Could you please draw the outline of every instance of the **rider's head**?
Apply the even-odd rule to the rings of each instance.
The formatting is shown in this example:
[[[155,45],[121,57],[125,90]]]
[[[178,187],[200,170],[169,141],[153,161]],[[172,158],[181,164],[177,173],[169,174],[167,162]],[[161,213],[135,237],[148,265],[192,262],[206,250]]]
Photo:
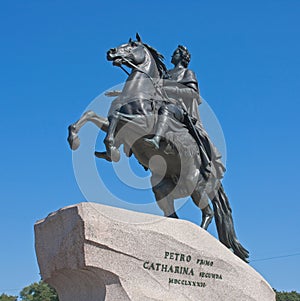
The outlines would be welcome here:
[[[179,50],[179,51],[181,55],[182,60],[181,61],[184,67],[187,68],[191,58],[191,54],[190,53],[186,47],[182,45],[178,45],[177,50]]]

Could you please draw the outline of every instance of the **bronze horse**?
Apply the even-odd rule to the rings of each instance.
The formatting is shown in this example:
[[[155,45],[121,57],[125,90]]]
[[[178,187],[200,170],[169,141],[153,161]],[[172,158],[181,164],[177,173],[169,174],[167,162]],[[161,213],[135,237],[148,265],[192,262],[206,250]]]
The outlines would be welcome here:
[[[112,103],[108,118],[98,116],[94,111],[88,111],[75,123],[69,126],[69,133],[68,140],[72,150],[76,150],[79,146],[80,142],[77,134],[82,126],[88,121],[92,122],[107,133],[104,142],[106,146],[107,153],[102,156],[108,160],[119,161],[119,146],[124,144],[124,151],[129,157],[133,154],[143,167],[151,170],[151,184],[158,205],[167,217],[178,218],[174,206],[174,199],[190,196],[195,204],[199,208],[204,199],[208,197],[212,202],[214,210],[213,214],[209,211],[202,210],[202,227],[206,230],[214,215],[220,241],[242,259],[247,262],[248,252],[239,242],[235,233],[230,205],[219,178],[212,172],[208,180],[200,174],[201,158],[197,144],[187,128],[186,125],[174,118],[170,117],[169,131],[161,142],[159,150],[150,146],[144,139],[153,137],[155,125],[157,120],[157,112],[162,101],[167,101],[162,84],[162,78],[167,69],[162,61],[163,57],[152,47],[142,42],[137,34],[137,41],[131,41],[116,48],[110,49],[107,53],[107,59],[117,66],[125,65],[131,69],[130,73],[122,91]]]

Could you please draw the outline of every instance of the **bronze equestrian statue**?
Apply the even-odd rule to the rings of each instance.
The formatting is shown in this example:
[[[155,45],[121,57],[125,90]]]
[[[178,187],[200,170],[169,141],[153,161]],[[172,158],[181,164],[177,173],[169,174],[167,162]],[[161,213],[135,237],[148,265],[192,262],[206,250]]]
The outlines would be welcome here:
[[[137,33],[136,41],[131,40],[127,43],[111,49],[107,53],[107,59],[123,69],[122,65],[127,66],[131,71],[121,92],[112,103],[107,118],[99,116],[94,111],[88,111],[75,123],[69,126],[69,134],[68,139],[71,149],[76,150],[80,144],[78,133],[81,127],[88,121],[92,122],[107,133],[104,141],[106,148],[106,152],[94,152],[97,157],[116,162],[120,159],[119,147],[123,144],[125,153],[128,157],[133,154],[140,164],[151,171],[151,184],[158,205],[167,217],[178,218],[174,206],[174,199],[190,196],[197,207],[202,210],[202,221],[201,226],[206,230],[214,216],[220,241],[242,259],[247,262],[249,255],[247,250],[241,245],[236,236],[233,223],[231,208],[221,182],[225,169],[220,159],[220,155],[204,129],[199,117],[198,106],[201,100],[197,80],[193,71],[187,69],[190,58],[190,54],[184,46],[178,46],[171,59],[175,69],[168,70],[163,62],[163,56],[152,47],[143,42]],[[163,167],[160,160],[150,160],[157,155],[165,161]],[[208,198],[212,201],[214,211],[209,207]]]

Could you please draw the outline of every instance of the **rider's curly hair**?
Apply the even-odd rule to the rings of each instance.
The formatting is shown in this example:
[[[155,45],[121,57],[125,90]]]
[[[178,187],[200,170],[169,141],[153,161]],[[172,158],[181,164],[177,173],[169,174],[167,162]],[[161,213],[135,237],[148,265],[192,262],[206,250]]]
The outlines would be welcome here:
[[[182,59],[182,63],[185,68],[187,68],[189,63],[191,59],[191,55],[187,48],[186,47],[182,45],[178,45],[178,48],[180,51]]]

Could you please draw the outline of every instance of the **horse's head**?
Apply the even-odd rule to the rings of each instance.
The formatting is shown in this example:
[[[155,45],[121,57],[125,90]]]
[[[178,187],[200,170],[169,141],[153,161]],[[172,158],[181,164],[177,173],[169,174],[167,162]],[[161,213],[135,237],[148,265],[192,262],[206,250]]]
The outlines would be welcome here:
[[[113,65],[117,66],[121,66],[123,64],[131,68],[133,67],[133,64],[137,66],[141,64],[145,61],[147,54],[145,47],[141,40],[139,36],[137,34],[137,40],[132,42],[131,38],[127,44],[123,44],[115,48],[110,49],[107,53],[107,60],[112,61],[113,61]]]
[[[142,42],[140,37],[137,33],[136,37],[136,41],[129,40],[128,44],[123,44],[116,48],[110,49],[107,53],[107,60],[113,61],[113,65],[121,67],[122,63],[130,68],[144,64],[144,67],[144,68],[148,68],[145,65],[148,65],[148,67],[157,70],[151,75],[162,77],[166,73],[167,69],[163,61],[164,57],[152,47]]]

